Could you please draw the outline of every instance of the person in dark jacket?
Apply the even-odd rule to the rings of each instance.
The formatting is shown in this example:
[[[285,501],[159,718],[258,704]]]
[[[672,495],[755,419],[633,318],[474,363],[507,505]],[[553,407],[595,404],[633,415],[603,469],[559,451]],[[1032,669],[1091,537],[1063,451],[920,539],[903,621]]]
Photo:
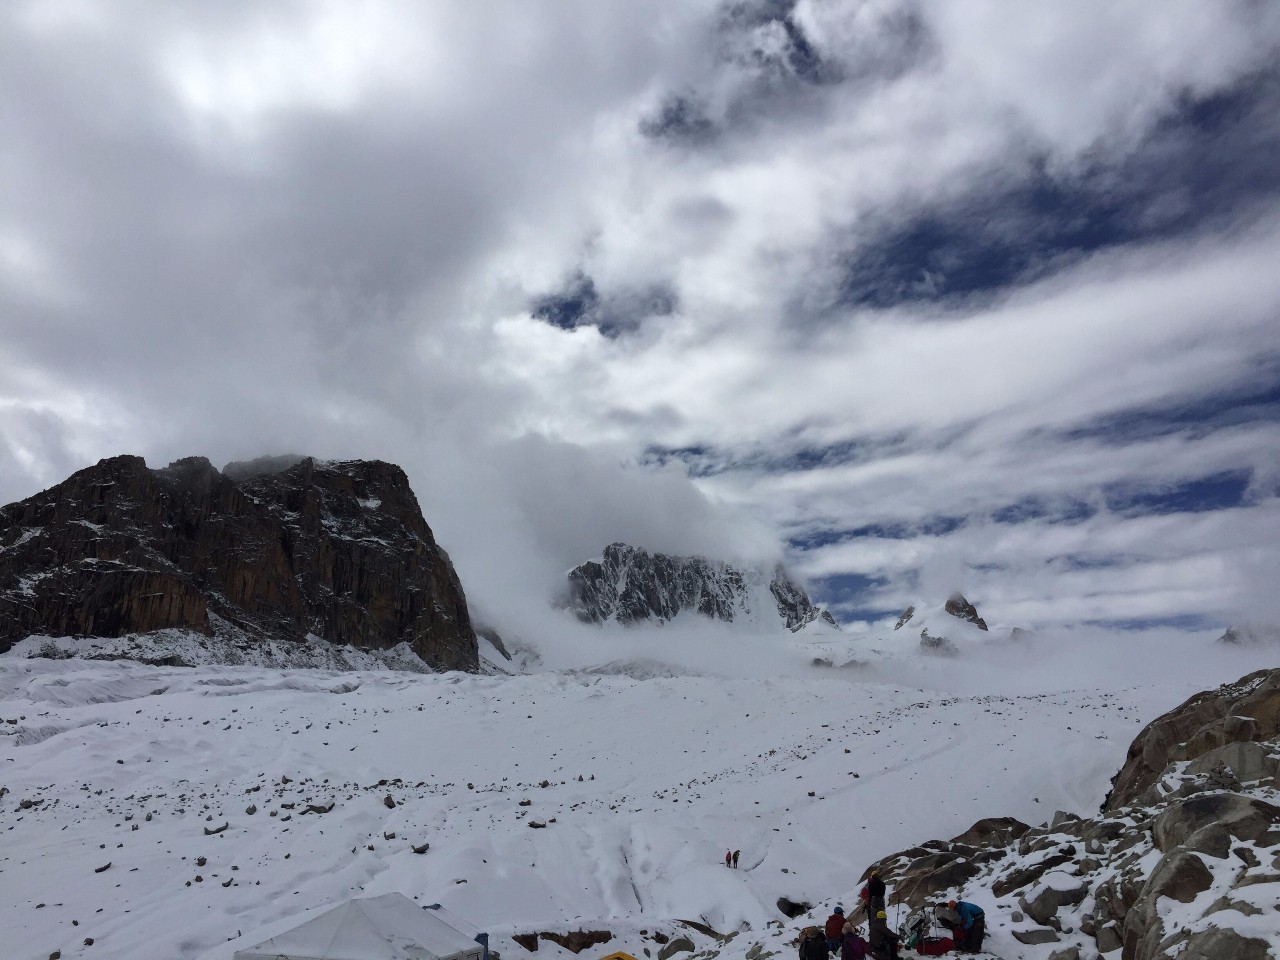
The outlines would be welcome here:
[[[825,925],[825,934],[829,952],[834,954],[841,950],[841,941],[846,920],[842,906],[836,905]]]
[[[888,926],[886,913],[883,909],[874,912],[869,921],[869,931],[868,942],[871,953],[879,960],[898,960],[898,944],[901,939],[899,935]]]
[[[814,926],[804,928],[800,934],[798,952],[799,960],[828,960],[828,947],[823,931]]]
[[[886,887],[877,870],[872,870],[869,877],[866,887],[868,894],[868,910],[869,916],[880,910],[885,910],[885,899]]]
[[[862,937],[858,928],[854,924],[846,922],[842,930],[841,951],[840,956],[841,960],[865,960],[867,953],[867,943]]]

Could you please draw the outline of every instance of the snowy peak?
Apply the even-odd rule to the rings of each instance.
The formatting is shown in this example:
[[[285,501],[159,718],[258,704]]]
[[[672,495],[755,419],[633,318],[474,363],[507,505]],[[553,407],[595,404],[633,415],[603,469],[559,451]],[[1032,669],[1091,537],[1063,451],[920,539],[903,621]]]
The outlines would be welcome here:
[[[892,628],[897,631],[907,627],[919,631],[921,652],[933,654],[953,655],[959,652],[958,639],[963,642],[976,640],[989,631],[987,623],[979,614],[976,607],[957,591],[941,607],[914,604],[907,606]]]
[[[792,581],[780,564],[773,571],[741,570],[721,561],[700,557],[682,557],[650,552],[622,543],[607,545],[601,559],[586,562],[568,572],[568,606],[581,621],[592,623],[618,622],[625,624],[653,621],[666,622],[687,611],[727,622],[755,621],[776,615],[788,630],[795,631],[820,618],[834,626],[835,622],[828,612],[814,605],[802,587]]]

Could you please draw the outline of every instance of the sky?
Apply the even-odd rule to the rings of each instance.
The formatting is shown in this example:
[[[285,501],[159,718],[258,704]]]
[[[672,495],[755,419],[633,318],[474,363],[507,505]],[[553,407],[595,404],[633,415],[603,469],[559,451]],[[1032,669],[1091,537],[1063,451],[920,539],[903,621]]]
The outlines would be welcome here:
[[[478,609],[508,629],[540,617],[570,567],[619,539],[653,550],[785,563],[845,622],[874,619],[961,589],[989,621],[1020,626],[1212,629],[1280,618],[1280,6],[1253,0],[1014,4],[966,0],[558,0],[552,3],[109,3],[15,0],[0,12],[0,503],[25,498],[105,456],[139,453],[154,467],[196,453],[218,464],[275,452],[399,462]]]

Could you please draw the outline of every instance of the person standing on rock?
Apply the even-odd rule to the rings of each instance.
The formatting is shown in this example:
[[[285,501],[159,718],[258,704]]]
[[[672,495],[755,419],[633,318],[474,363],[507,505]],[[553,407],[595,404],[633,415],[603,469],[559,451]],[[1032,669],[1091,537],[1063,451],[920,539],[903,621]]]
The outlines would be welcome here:
[[[732,853],[732,868],[738,868],[739,862],[740,850],[734,850]]]
[[[825,926],[825,934],[829,953],[836,954],[841,951],[843,932],[846,921],[842,905],[836,905],[832,914],[827,920]]]
[[[866,886],[868,896],[867,900],[868,916],[872,916],[878,911],[885,909],[885,902],[886,886],[877,869],[872,869]]]

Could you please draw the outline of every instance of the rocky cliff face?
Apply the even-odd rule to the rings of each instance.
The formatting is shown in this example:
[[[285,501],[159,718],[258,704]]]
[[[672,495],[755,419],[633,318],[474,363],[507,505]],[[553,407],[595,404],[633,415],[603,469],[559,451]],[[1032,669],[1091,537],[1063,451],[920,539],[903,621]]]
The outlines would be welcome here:
[[[425,662],[439,669],[476,669],[477,649],[463,591],[447,555],[434,541],[402,469],[382,462],[323,463],[306,457],[280,471],[284,463],[239,464],[229,477],[202,458],[188,458],[153,471],[137,456],[110,458],[27,500],[0,509],[0,653],[27,635],[112,637],[175,628],[236,637],[246,645],[268,638],[302,638],[309,634],[364,649],[387,649],[405,641]]]
[[[793,582],[779,564],[770,578],[734,568],[723,562],[700,557],[684,557],[653,553],[621,543],[607,545],[601,560],[586,561],[568,573],[568,605],[583,622],[602,623],[613,620],[625,624],[655,620],[663,623],[688,610],[731,623],[763,613],[764,604],[774,609],[789,630],[795,631],[820,618],[834,627],[835,621],[828,612],[814,605],[803,588]]]
[[[1051,945],[1049,958],[1076,960],[1119,951],[1120,960],[1203,960],[1229,956],[1238,960],[1267,960],[1280,928],[1280,758],[1280,668],[1251,674],[1234,683],[1198,695],[1146,727],[1135,740],[1100,815],[1091,818],[1059,813],[1044,826],[1032,827],[1012,819],[985,820],[950,841],[932,841],[888,857],[875,866],[890,885],[892,900],[914,908],[957,896],[985,907],[989,935],[998,940],[1006,929],[1018,943]]]

